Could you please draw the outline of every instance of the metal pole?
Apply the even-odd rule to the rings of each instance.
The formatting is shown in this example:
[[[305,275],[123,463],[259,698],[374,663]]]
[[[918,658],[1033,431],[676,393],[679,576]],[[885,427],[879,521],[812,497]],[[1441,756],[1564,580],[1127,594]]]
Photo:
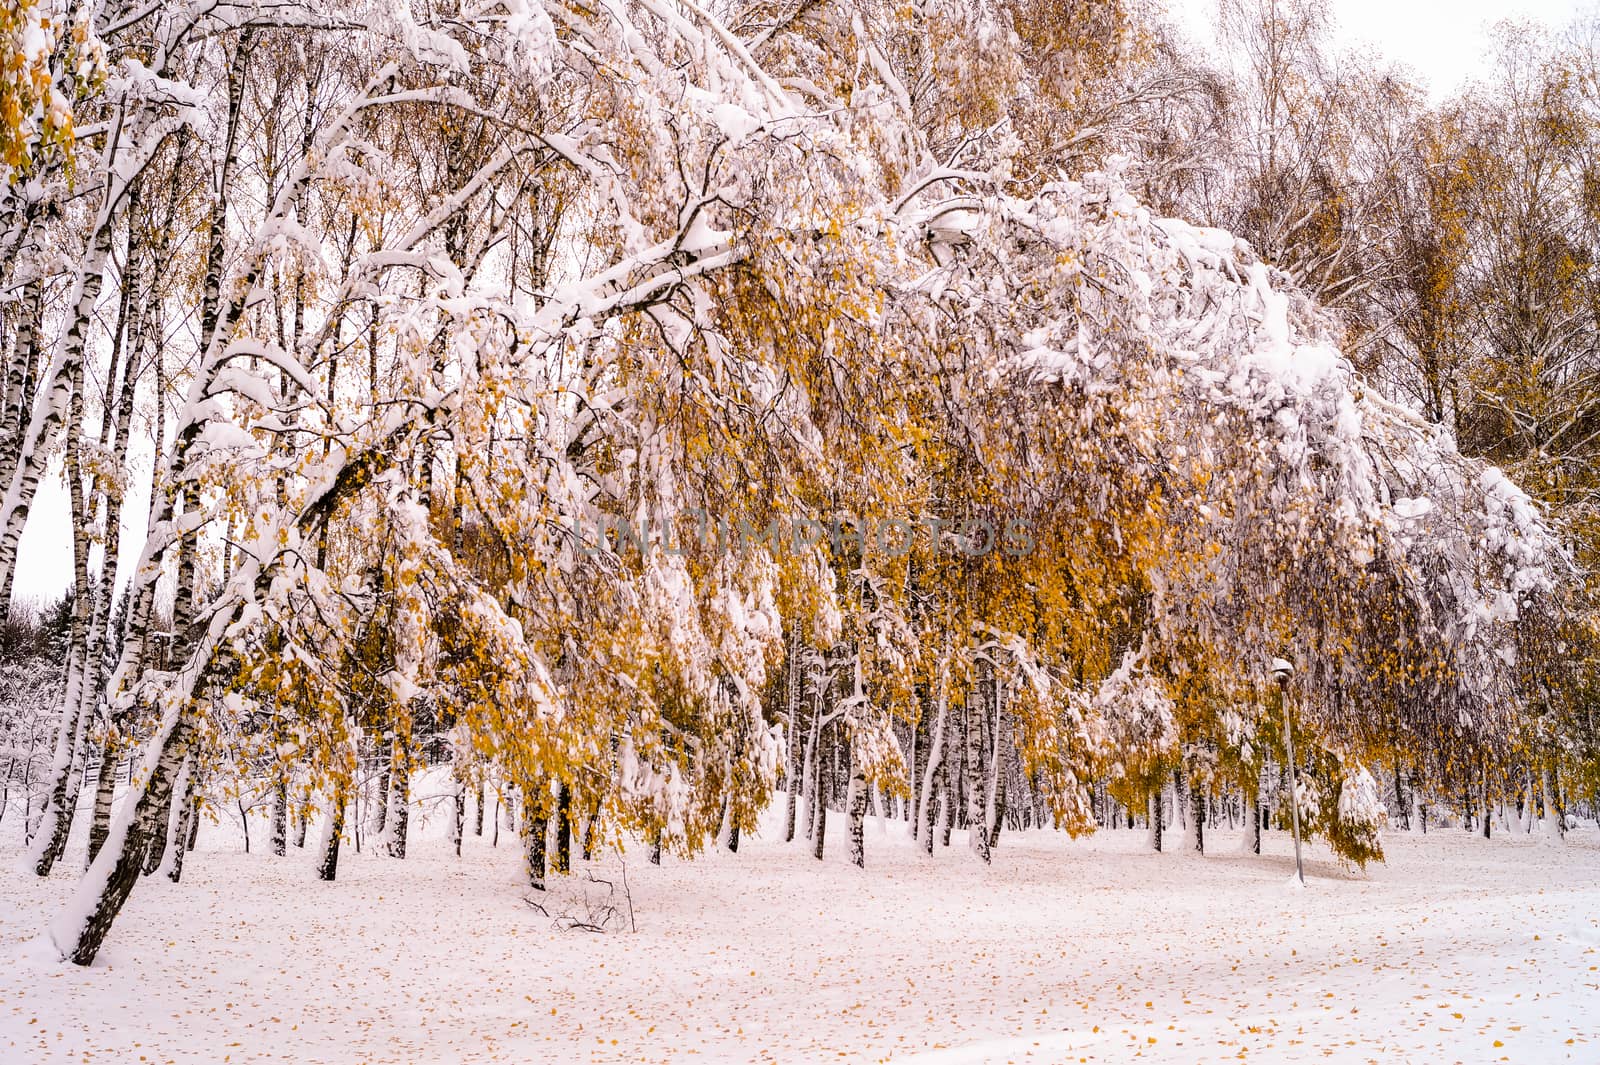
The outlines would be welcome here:
[[[1280,689],[1284,723],[1293,825],[1295,851],[1296,871],[1300,884],[1304,883],[1295,763],[1295,758],[1288,692],[1288,677],[1283,675],[1280,679]]]

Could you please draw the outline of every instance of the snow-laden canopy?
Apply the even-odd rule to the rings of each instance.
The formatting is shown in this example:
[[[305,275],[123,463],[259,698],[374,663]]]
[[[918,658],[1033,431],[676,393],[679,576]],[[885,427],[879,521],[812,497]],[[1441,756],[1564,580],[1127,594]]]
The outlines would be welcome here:
[[[77,567],[72,657],[36,868],[46,874],[69,829],[85,733],[144,740],[139,783],[53,936],[64,952],[86,962],[136,880],[155,823],[205,764],[269,781],[285,809],[291,782],[343,817],[362,753],[383,745],[402,817],[410,765],[428,736],[448,736],[460,787],[490,775],[522,791],[536,825],[555,814],[691,851],[723,826],[748,826],[773,792],[785,740],[794,781],[801,744],[848,743],[853,805],[873,785],[929,797],[939,758],[906,756],[896,732],[963,735],[969,822],[993,819],[1002,741],[979,742],[1008,728],[1072,828],[1084,825],[1088,782],[1106,774],[1145,788],[1175,766],[1246,778],[1271,746],[1265,663],[1290,656],[1311,759],[1344,766],[1323,807],[1368,825],[1372,802],[1359,759],[1403,733],[1439,766],[1512,738],[1562,592],[1563,553],[1530,500],[1496,471],[1456,454],[1447,435],[1368,391],[1338,351],[1338,331],[1292,283],[1227,234],[1151,216],[1114,169],[1041,185],[1015,176],[1026,145],[989,127],[956,137],[941,166],[933,143],[968,118],[937,98],[974,72],[931,62],[901,20],[964,18],[962,4],[836,14],[742,37],[690,0],[572,5],[519,1],[434,13],[379,4],[105,4],[96,22],[113,78],[81,89],[103,132],[80,156],[72,208],[40,207],[69,188],[64,170],[4,190],[4,247],[72,249],[5,264],[10,288],[55,284],[63,296],[40,318],[42,379],[0,468],[0,566],[7,574],[50,454],[65,439],[70,480],[106,507],[121,495],[82,474],[114,434],[85,420],[84,379],[109,356],[94,344],[103,289],[120,282],[135,355],[156,344],[141,322],[181,321],[182,371],[161,385],[161,448],[124,628],[109,624],[110,576]],[[168,269],[172,233],[205,233],[197,277]],[[1004,52],[1005,31],[984,4],[974,68]],[[920,528],[901,552],[865,530],[890,519]],[[171,627],[157,622],[157,586],[176,577]],[[207,148],[203,181],[187,170],[196,143]],[[332,877],[341,834],[331,831],[323,872]],[[920,76],[951,83],[911,98]]]
[[[1135,560],[1128,580],[1149,587],[1139,623],[1126,639],[1165,687],[1204,703],[1166,743],[1244,751],[1254,731],[1222,728],[1223,711],[1262,698],[1270,659],[1285,654],[1299,663],[1293,690],[1301,711],[1337,755],[1359,758],[1392,741],[1397,729],[1425,740],[1422,755],[1442,772],[1480,746],[1513,743],[1531,692],[1518,655],[1542,653],[1572,569],[1558,537],[1530,499],[1493,466],[1459,455],[1449,434],[1368,388],[1340,352],[1338,326],[1280,273],[1227,233],[1152,216],[1112,170],[1050,185],[1031,198],[931,200],[911,213],[938,264],[904,288],[925,302],[924,321],[947,315],[969,346],[986,352],[984,384],[1017,419],[1000,430],[1008,477],[1042,496],[1072,496],[1068,529],[1110,522],[1112,540]],[[1125,662],[1088,705],[1147,722],[1152,696],[1127,679]],[[1159,743],[1160,729],[1126,723],[1109,725],[1111,759],[1120,773],[1131,730]],[[973,430],[996,441],[993,424]]]

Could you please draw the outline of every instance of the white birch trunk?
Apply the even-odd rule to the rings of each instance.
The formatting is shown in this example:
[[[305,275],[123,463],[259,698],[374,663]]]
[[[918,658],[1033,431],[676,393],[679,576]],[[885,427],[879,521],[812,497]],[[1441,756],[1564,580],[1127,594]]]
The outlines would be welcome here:
[[[965,737],[964,786],[966,794],[966,820],[969,837],[969,847],[975,856],[987,865],[991,861],[983,796],[980,761],[982,747],[981,708],[979,699],[969,699],[965,712],[966,733]]]
[[[923,775],[922,785],[916,808],[915,824],[926,834],[924,850],[932,853],[932,802],[945,745],[945,733],[948,704],[948,695],[946,687],[946,662],[941,662],[938,685],[936,717],[928,749],[928,760]]]
[[[850,859],[853,865],[859,868],[864,868],[864,818],[867,802],[867,785],[860,766],[860,759],[852,755],[847,804],[849,827]]]
[[[1540,790],[1544,813],[1542,822],[1543,838],[1545,842],[1554,844],[1564,842],[1564,826],[1554,801],[1554,795],[1548,766],[1540,768]]]

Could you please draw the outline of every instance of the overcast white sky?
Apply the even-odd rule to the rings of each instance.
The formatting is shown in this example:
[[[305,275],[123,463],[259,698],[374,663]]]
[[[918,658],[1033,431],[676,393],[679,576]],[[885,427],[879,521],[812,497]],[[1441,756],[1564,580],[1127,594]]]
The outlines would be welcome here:
[[[1337,39],[1346,46],[1370,46],[1381,54],[1412,67],[1421,76],[1437,99],[1448,96],[1483,67],[1492,25],[1504,19],[1531,19],[1560,30],[1582,13],[1595,9],[1594,0],[1579,3],[1574,0],[1329,0],[1337,22]],[[1171,12],[1197,42],[1210,47],[1216,0],[1167,0]]]
[[[1339,41],[1347,46],[1368,46],[1415,69],[1438,99],[1452,93],[1465,81],[1484,68],[1492,25],[1506,18],[1532,18],[1559,30],[1583,12],[1593,10],[1595,1],[1561,0],[1332,0]],[[65,493],[59,480],[41,487],[33,518],[21,542],[15,589],[17,598],[41,600],[59,595],[71,579],[70,527]],[[1216,0],[1167,0],[1175,17],[1197,42],[1210,48]],[[123,514],[135,541],[142,540],[146,501],[141,490]],[[134,481],[142,485],[148,478],[148,458],[144,456],[144,468]]]

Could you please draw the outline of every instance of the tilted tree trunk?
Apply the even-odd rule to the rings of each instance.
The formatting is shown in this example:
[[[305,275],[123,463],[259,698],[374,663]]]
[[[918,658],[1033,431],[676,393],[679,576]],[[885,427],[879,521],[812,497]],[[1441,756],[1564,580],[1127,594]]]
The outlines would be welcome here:
[[[925,851],[931,854],[933,846],[932,829],[934,822],[934,805],[935,791],[943,761],[946,744],[946,726],[948,713],[947,666],[946,661],[941,661],[937,685],[936,714],[928,748],[928,759],[924,771],[916,815],[917,823],[926,834]]]
[[[188,748],[189,722],[180,708],[167,709],[136,776],[144,786],[133,791],[113,821],[111,831],[96,858],[59,915],[47,927],[47,935],[63,957],[78,965],[90,965],[117,915],[139,877],[150,840],[149,826],[171,805],[171,789]]]
[[[186,840],[185,850],[192,853],[196,848],[198,833],[201,819],[200,815],[201,811],[202,800],[197,788],[191,789],[190,810]],[[246,849],[248,853],[248,836],[246,842]],[[248,830],[248,823],[246,819],[246,833]]]
[[[100,768],[97,777],[93,813],[89,835],[87,862],[92,864],[109,835],[117,769],[120,761],[120,749],[109,735],[102,749]]]
[[[175,883],[180,882],[186,853],[191,849],[190,840],[197,828],[198,814],[196,790],[197,786],[198,768],[191,754],[190,763],[186,771],[184,784],[177,800],[175,813],[177,822],[168,844],[168,853],[163,861],[168,879]]]
[[[318,868],[319,879],[333,882],[336,878],[341,843],[344,827],[346,806],[348,801],[347,784],[341,779],[336,784],[328,813],[329,821],[327,826],[323,849],[323,856]]]
[[[167,852],[172,818],[172,806],[175,798],[173,790],[169,788],[165,796],[164,806],[158,811],[150,829],[150,844],[145,854],[142,871],[146,876],[155,874]],[[180,787],[186,782],[180,778],[174,785]]]

